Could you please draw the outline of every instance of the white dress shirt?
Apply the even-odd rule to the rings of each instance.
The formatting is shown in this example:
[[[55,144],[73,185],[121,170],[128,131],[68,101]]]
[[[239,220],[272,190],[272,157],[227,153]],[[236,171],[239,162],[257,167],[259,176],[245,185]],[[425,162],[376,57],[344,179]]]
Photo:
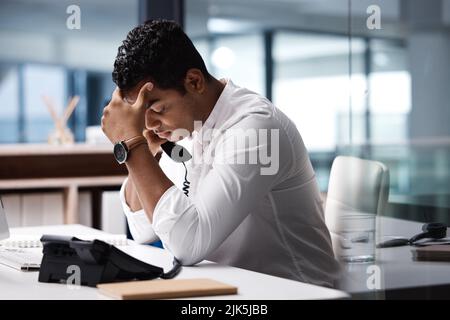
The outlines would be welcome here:
[[[191,183],[188,197],[175,185],[168,189],[159,200],[154,211],[152,224],[143,210],[131,212],[125,200],[124,193],[125,180],[120,194],[123,207],[133,237],[137,242],[146,243],[161,239],[163,246],[185,265],[191,265],[206,260],[324,286],[333,286],[340,266],[334,258],[329,232],[324,222],[324,214],[316,177],[301,137],[293,122],[267,99],[247,89],[238,87],[229,80],[207,120],[193,135],[193,159],[186,163],[188,171],[188,179]],[[272,132],[267,139],[249,139],[245,145],[233,142],[242,138],[242,132],[252,132]],[[272,157],[270,165],[266,159],[251,162],[268,149]]]

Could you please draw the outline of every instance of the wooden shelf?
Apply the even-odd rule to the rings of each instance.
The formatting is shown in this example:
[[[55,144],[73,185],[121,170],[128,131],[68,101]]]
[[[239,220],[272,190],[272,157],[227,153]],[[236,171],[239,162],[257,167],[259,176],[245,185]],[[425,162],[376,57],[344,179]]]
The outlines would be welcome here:
[[[127,174],[126,167],[117,163],[112,155],[112,145],[77,144],[65,146],[55,146],[43,144],[23,144],[19,145],[0,145],[0,191],[13,191],[34,190],[41,191],[47,189],[61,189],[64,194],[64,223],[78,223],[78,201],[80,188],[88,188],[97,192],[105,188],[118,187],[122,184]],[[93,221],[99,221],[101,206],[101,197],[95,195],[93,202]]]
[[[76,143],[78,144],[60,146],[56,145],[42,144],[4,144],[0,145],[0,156],[19,156],[42,155],[46,156],[50,155],[81,154],[112,154],[113,144],[100,144],[96,145],[94,144]]]
[[[41,179],[20,179],[4,180],[0,180],[0,190],[13,190],[34,189],[57,188],[62,188],[69,187],[73,185],[80,187],[92,187],[115,186],[120,185],[124,180],[127,176],[99,176],[97,177],[57,178]]]

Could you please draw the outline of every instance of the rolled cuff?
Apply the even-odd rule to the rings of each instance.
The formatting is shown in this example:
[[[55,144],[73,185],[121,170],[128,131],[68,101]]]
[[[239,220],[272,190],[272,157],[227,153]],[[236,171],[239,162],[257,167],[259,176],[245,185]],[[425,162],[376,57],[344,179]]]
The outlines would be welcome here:
[[[166,190],[159,200],[153,213],[153,228],[161,240],[165,248],[173,255],[184,265],[192,265],[203,260],[205,249],[208,245],[203,241],[194,241],[197,234],[202,240],[202,236],[198,234],[198,224],[199,226],[198,214],[195,207],[188,197],[179,189],[175,185]]]
[[[125,188],[128,178],[126,178],[122,185],[119,193],[123,211],[127,219],[129,228],[132,236],[135,241],[141,244],[151,243],[160,240],[156,234],[153,229],[152,225],[147,215],[143,209],[133,212],[130,208],[126,202],[125,195]]]

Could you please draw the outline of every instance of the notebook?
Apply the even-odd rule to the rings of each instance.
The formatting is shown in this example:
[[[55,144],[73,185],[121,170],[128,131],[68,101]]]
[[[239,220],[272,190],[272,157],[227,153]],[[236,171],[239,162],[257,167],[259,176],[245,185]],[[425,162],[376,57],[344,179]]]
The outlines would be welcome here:
[[[42,244],[40,240],[41,236],[19,235],[15,235],[7,239],[0,241],[0,247],[13,248],[41,248]],[[112,245],[119,246],[127,246],[129,243],[126,235],[105,235],[107,236],[99,235],[72,235],[75,237],[84,240],[92,240],[96,239],[101,240]]]
[[[415,248],[412,251],[413,260],[422,261],[450,261],[450,245],[444,244],[446,245],[432,245],[424,247]]]
[[[193,279],[181,279],[159,280],[155,280],[135,281],[116,283],[98,284],[97,287],[102,294],[118,299],[129,300],[160,299],[206,296],[223,295],[237,294],[237,287],[232,286],[215,280],[203,278],[195,278]]]

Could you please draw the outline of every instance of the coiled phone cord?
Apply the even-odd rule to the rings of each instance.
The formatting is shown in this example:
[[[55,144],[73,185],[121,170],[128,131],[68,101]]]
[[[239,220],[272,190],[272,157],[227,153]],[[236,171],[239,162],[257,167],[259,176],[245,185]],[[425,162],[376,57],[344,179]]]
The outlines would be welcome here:
[[[167,272],[162,274],[160,277],[162,279],[171,279],[173,278],[181,271],[182,265],[175,257],[173,261],[173,266],[171,270]],[[185,169],[185,180],[183,183],[183,187],[182,189],[185,195],[188,196],[189,192],[190,183],[187,179],[187,168],[184,162],[182,162],[183,165]]]
[[[185,181],[183,183],[183,187],[182,189],[185,195],[188,196],[189,192],[190,183],[187,179],[187,168],[184,162],[182,162],[183,165],[185,169],[185,179],[184,177]]]

